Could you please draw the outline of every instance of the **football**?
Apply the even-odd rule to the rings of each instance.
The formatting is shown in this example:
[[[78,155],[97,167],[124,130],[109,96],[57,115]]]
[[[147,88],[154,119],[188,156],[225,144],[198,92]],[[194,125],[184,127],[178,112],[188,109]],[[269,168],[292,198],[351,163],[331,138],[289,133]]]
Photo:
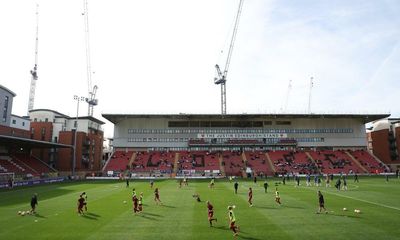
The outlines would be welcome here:
[[[25,211],[22,211],[21,214],[21,216],[24,216],[25,215]]]
[[[124,204],[128,203],[126,202],[128,201],[123,201]]]
[[[343,208],[343,211],[347,211],[347,208]]]
[[[18,215],[21,215],[22,212],[20,211],[18,211]]]

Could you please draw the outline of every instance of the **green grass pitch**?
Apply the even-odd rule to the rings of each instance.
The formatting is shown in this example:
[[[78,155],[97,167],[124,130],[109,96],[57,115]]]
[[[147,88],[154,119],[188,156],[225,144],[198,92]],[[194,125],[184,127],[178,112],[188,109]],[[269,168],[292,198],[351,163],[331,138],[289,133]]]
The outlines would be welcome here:
[[[208,187],[209,181],[191,180],[188,187],[178,188],[177,180],[157,180],[154,186],[159,188],[163,206],[155,205],[153,192],[148,181],[131,181],[129,189],[123,181],[89,181],[46,185],[13,189],[0,191],[0,239],[94,239],[136,239],[192,239],[196,240],[233,239],[233,235],[228,226],[227,213],[227,205],[236,205],[235,214],[241,231],[237,239],[364,239],[400,239],[400,180],[392,178],[388,183],[383,177],[375,178],[360,177],[360,183],[353,183],[352,179],[348,179],[349,191],[338,191],[332,187],[306,187],[303,179],[300,187],[294,187],[294,180],[278,186],[283,205],[279,207],[274,201],[274,190],[277,180],[269,179],[270,189],[265,193],[260,180],[255,184],[251,181],[239,181],[239,193],[235,196],[232,183],[227,180],[217,180],[214,190]],[[138,193],[144,192],[144,212],[136,215],[132,212],[131,194],[133,186]],[[79,216],[76,211],[78,195],[84,191],[88,194],[88,212],[83,216]],[[38,193],[39,204],[37,210],[37,215],[18,216],[17,211],[26,211],[30,209],[29,201],[33,193]],[[214,206],[215,214],[218,220],[214,227],[209,227],[205,200],[210,200]],[[315,214],[318,207],[317,188],[323,192],[329,214]],[[253,187],[253,198],[254,206],[250,208],[247,202],[248,187]],[[200,194],[202,202],[198,203],[192,196],[195,192]],[[361,209],[361,214],[355,213],[353,209]],[[345,207],[349,211],[342,211]]]

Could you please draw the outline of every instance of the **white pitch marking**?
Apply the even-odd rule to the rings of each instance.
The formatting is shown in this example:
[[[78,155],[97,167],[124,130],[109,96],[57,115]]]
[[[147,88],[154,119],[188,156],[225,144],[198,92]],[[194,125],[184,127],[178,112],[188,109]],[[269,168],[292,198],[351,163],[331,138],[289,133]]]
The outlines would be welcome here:
[[[333,192],[325,191],[325,193],[326,193],[334,195],[341,197],[347,198],[363,202],[379,206],[392,209],[400,211],[400,208],[395,207],[383,204],[373,202],[366,200],[364,200],[352,197],[339,194]],[[305,188],[305,189],[312,190],[314,189]]]

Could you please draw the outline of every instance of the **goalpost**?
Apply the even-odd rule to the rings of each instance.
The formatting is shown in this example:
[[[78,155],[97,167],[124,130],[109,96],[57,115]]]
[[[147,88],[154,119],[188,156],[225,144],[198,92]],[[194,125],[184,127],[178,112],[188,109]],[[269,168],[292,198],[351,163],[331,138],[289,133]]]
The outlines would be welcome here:
[[[14,179],[15,175],[12,171],[12,173],[0,173],[0,183],[1,185],[6,184],[8,184],[10,180],[11,179],[14,184]]]

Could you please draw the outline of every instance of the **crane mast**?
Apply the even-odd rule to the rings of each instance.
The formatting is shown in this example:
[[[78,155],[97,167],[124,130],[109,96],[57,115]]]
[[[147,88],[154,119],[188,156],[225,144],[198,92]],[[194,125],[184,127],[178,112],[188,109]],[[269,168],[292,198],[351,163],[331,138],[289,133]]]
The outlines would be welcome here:
[[[29,111],[33,109],[34,107],[34,103],[36,86],[36,82],[38,79],[37,71],[38,67],[38,17],[39,15],[38,10],[39,6],[40,5],[36,4],[36,28],[35,47],[35,63],[33,68],[30,72],[31,76],[31,80],[29,96],[28,107],[28,114],[29,116]]]
[[[311,104],[312,94],[312,90],[314,83],[313,79],[315,78],[311,77],[310,80],[309,91],[308,106],[308,114],[311,114]]]
[[[218,85],[221,85],[221,114],[224,115],[226,114],[226,85],[227,75],[230,63],[234,45],[236,37],[241,10],[242,10],[243,0],[240,0],[238,10],[236,16],[233,32],[226,61],[224,70],[222,73],[218,64],[215,65],[215,67],[217,72],[217,76],[218,77],[214,78],[214,83]]]
[[[93,110],[94,106],[98,105],[98,99],[96,99],[97,85],[92,86],[92,76],[91,63],[90,48],[89,27],[88,8],[88,4],[87,0],[83,0],[84,8],[84,14],[83,12],[84,17],[85,37],[86,57],[86,61],[87,65],[86,69],[87,75],[88,93],[88,97],[85,99],[88,104],[88,116],[93,116]]]
[[[286,97],[284,105],[283,112],[286,112],[287,110],[288,103],[289,99],[290,92],[292,88],[292,80],[289,80],[289,85],[288,85]]]

